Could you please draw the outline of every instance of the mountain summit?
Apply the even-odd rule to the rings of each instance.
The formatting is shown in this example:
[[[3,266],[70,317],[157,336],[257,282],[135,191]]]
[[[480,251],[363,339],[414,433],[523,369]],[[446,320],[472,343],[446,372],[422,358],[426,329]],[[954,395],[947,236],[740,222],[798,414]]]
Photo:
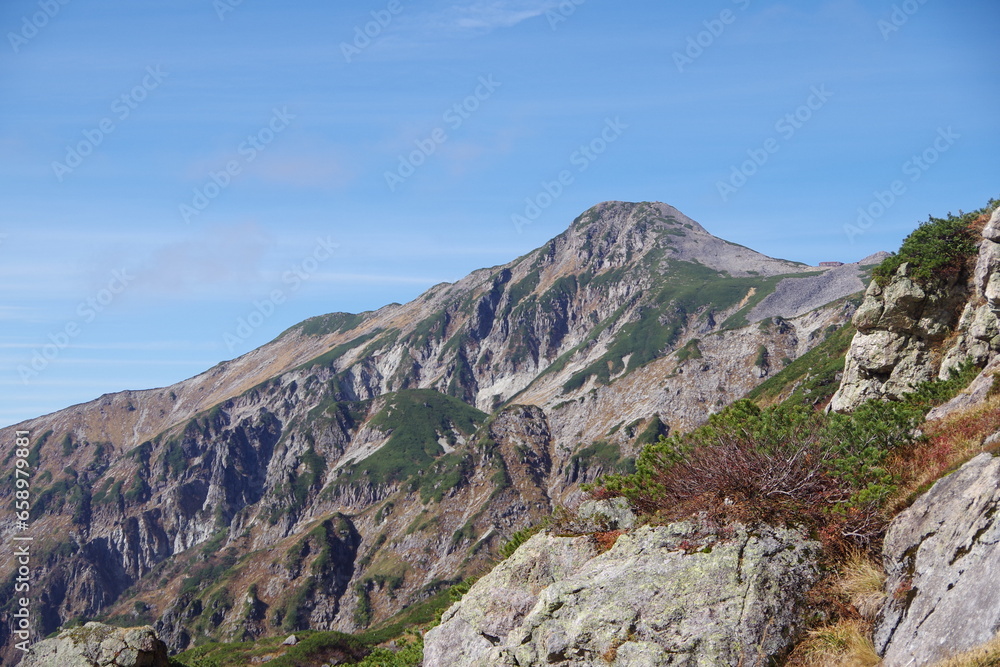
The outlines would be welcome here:
[[[31,530],[37,535],[38,632],[44,636],[75,617],[116,616],[152,623],[173,650],[202,638],[241,639],[307,627],[357,631],[435,593],[481,566],[512,533],[577,497],[579,486],[605,472],[627,469],[640,445],[674,429],[690,429],[808,350],[851,317],[866,269],[861,263],[823,269],[772,258],[714,236],[667,204],[608,202],[590,208],[547,244],[503,266],[478,270],[456,282],[437,285],[410,303],[359,314],[336,313],[305,320],[263,347],[168,388],[114,394],[3,430],[0,453],[10,459],[15,430],[30,432],[31,460],[36,462]],[[14,562],[0,564],[0,591],[13,592]],[[9,518],[12,484],[0,489],[0,518]],[[0,624],[0,643],[10,646],[11,627]]]

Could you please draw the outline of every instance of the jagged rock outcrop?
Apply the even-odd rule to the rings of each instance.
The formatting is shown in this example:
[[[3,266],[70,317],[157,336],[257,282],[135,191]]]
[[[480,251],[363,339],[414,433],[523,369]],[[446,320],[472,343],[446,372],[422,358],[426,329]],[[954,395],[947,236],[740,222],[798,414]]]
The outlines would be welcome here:
[[[981,369],[995,360],[1000,349],[1000,329],[996,320],[1000,308],[1000,212],[997,208],[984,230],[974,271],[962,273],[932,288],[923,287],[910,279],[910,266],[904,263],[887,285],[881,287],[874,280],[869,286],[862,304],[854,315],[853,321],[858,330],[848,353],[842,383],[829,406],[835,411],[850,411],[866,400],[876,398],[896,399],[922,382],[938,378],[947,380],[952,370],[970,358]],[[942,416],[951,410],[951,406],[935,413],[932,418]]]
[[[884,657],[884,667],[921,667],[990,641],[1000,628],[1000,600],[996,582],[1000,581],[1000,524],[997,513],[1000,508],[1000,459],[984,453],[971,460],[957,471],[940,480],[911,506],[892,521],[885,539],[883,560],[888,574],[886,585],[887,601],[878,619],[875,634],[876,647]]]
[[[61,632],[58,636],[34,644],[19,663],[21,667],[168,667],[169,663],[166,647],[156,636],[150,626],[123,629],[93,622]]]
[[[433,667],[506,667],[515,665],[634,666],[739,664],[748,667],[770,664],[790,647],[803,623],[803,596],[817,578],[819,545],[788,529],[733,527],[726,537],[700,534],[691,523],[642,528],[620,536],[608,552],[598,554],[593,538],[537,534],[471,588],[462,601],[452,606],[425,639],[425,665]]]
[[[920,383],[934,379],[940,371],[940,362],[934,354],[958,323],[956,312],[969,297],[968,285],[956,278],[934,289],[925,289],[909,278],[910,266],[904,262],[890,282],[883,287],[872,281],[865,294],[865,300],[854,315],[853,321],[858,330],[847,356],[842,384],[831,401],[831,409],[838,411],[851,410],[867,400],[875,398],[897,398],[911,391]]]

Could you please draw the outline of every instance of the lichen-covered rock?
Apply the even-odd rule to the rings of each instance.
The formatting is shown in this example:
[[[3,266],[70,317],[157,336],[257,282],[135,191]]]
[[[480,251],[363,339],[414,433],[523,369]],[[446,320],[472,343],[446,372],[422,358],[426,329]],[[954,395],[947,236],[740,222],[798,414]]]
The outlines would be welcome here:
[[[93,622],[66,630],[53,638],[44,640],[32,646],[20,663],[20,667],[168,667],[169,662],[165,645],[158,640],[151,626],[124,629]]]
[[[441,625],[429,632],[425,640],[425,664],[429,667],[494,667],[518,665],[605,666],[730,665],[766,665],[788,649],[801,626],[804,594],[816,579],[819,547],[792,530],[735,526],[727,538],[700,535],[692,524],[683,523],[662,527],[643,527],[621,536],[610,550],[598,555],[588,537],[564,538],[538,534],[474,586],[464,598],[445,613]]]
[[[635,527],[636,517],[629,504],[628,500],[622,497],[600,500],[588,500],[581,504],[577,511],[578,518],[592,526],[591,530],[629,530]]]
[[[459,603],[453,606],[444,614],[441,625],[431,630],[425,638],[424,661],[427,666],[485,665],[495,646],[504,638],[508,637],[534,606],[541,591],[556,581],[570,577],[598,553],[588,537],[555,537],[542,532],[528,540],[506,560],[478,581]]]
[[[888,575],[886,586],[888,597],[876,627],[875,642],[880,653],[884,655],[884,667],[920,667],[984,643],[993,637],[1000,625],[1000,525],[997,521],[997,511],[1000,506],[1000,459],[982,453],[951,475],[939,481],[909,508],[894,519],[887,533],[884,546],[884,561]]]

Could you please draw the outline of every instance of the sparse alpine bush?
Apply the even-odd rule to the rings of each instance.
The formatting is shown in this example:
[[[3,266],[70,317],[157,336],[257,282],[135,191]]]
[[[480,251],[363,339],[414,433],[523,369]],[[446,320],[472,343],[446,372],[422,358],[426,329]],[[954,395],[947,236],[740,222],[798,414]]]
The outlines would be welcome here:
[[[635,474],[603,477],[594,492],[601,497],[623,495],[640,511],[670,520],[705,512],[712,518],[809,524],[828,544],[841,550],[843,542],[866,545],[877,539],[885,525],[882,508],[895,491],[899,480],[886,464],[891,452],[914,444],[926,407],[906,402],[868,402],[851,414],[825,414],[805,405],[786,404],[762,409],[748,400],[740,400],[709,419],[709,423],[687,434],[660,439],[658,443],[646,447],[637,459]]]
[[[743,514],[740,518],[773,521],[791,520],[816,513],[820,508],[848,500],[849,494],[829,471],[829,456],[819,444],[823,416],[806,408],[781,406],[762,410],[749,401],[744,400],[713,416],[707,425],[687,434],[664,439],[645,449],[638,459],[635,475],[609,477],[600,481],[605,493],[625,495],[641,512],[666,514],[670,519],[707,510],[711,516]]]
[[[898,253],[887,258],[873,271],[873,277],[880,286],[887,285],[903,262],[910,264],[910,278],[925,287],[936,281],[948,279],[959,274],[968,260],[976,255],[979,235],[977,224],[982,223],[999,202],[991,199],[985,208],[971,213],[960,213],[956,216],[949,213],[946,218],[936,218],[931,216],[904,240]]]

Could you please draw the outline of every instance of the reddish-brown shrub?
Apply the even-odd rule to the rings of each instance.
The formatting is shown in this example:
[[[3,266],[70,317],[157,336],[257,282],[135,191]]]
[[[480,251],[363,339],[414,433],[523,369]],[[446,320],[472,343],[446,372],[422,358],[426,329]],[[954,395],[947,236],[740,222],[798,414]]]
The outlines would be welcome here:
[[[615,530],[611,531],[599,532],[592,534],[599,552],[602,553],[611,549],[617,540],[624,532],[620,530]]]

